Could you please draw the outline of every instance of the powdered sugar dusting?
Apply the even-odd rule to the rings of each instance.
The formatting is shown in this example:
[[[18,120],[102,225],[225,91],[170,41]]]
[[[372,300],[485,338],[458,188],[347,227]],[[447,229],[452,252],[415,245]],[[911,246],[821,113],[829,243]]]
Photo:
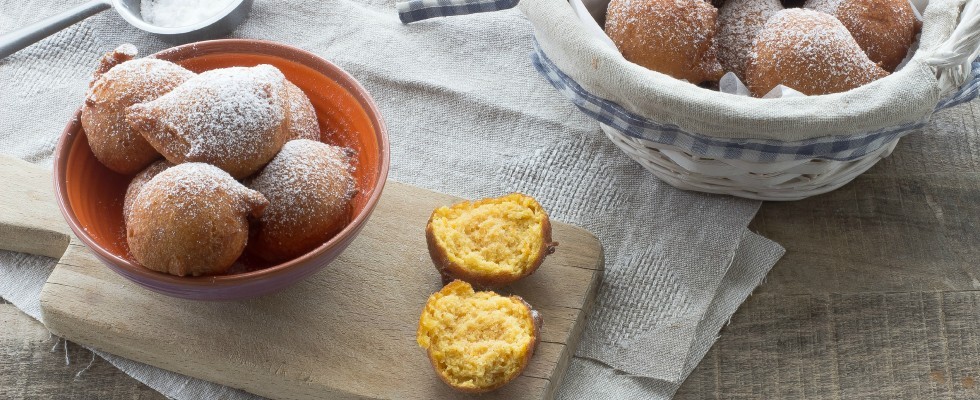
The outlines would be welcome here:
[[[647,68],[696,83],[720,78],[722,72],[715,55],[713,41],[716,31],[717,9],[703,0],[613,0],[608,4],[605,31],[626,59]]]
[[[248,215],[258,216],[269,202],[259,193],[249,189],[232,178],[229,174],[214,166],[201,163],[185,163],[167,169],[159,173],[143,186],[133,203],[127,225],[127,242],[134,258],[148,268],[181,276],[214,274],[226,271],[242,253],[248,239]]]
[[[119,46],[114,50],[103,55],[100,59],[97,67],[90,78],[89,82],[90,86],[103,74],[120,63],[134,59],[138,53],[137,48],[132,44],[126,43]]]
[[[276,220],[287,224],[297,222],[305,218],[310,218],[315,209],[324,206],[329,210],[328,214],[335,215],[346,209],[346,204],[355,192],[355,182],[352,177],[351,150],[314,141],[302,139],[287,142],[281,151],[251,183],[250,187],[266,195],[272,204],[262,221]]]
[[[142,196],[150,187],[154,191],[153,195],[165,195],[171,207],[180,211],[185,218],[194,219],[203,214],[214,214],[211,209],[213,205],[200,200],[222,196],[227,196],[236,200],[235,208],[244,215],[253,213],[256,203],[263,203],[261,194],[249,189],[237,181],[226,172],[214,166],[203,163],[184,163],[164,170],[160,172],[144,185],[144,189],[139,192],[132,208],[135,211],[152,203],[142,200]]]
[[[115,52],[125,55],[131,58],[137,57],[138,51],[136,46],[130,43],[125,43],[115,48]]]
[[[353,177],[352,150],[309,140],[301,139],[287,142],[277,156],[249,183],[249,187],[262,193],[268,198],[270,205],[261,218],[261,231],[259,240],[274,241],[283,240],[284,235],[291,237],[323,234],[323,232],[303,232],[320,227],[331,227],[347,216],[351,199],[356,191],[356,184]]]
[[[181,84],[194,77],[194,73],[168,61],[150,58],[143,58],[126,61],[113,67],[93,82],[92,87],[85,100],[96,103],[113,101],[122,103],[127,102],[134,104],[152,100],[169,92]]]
[[[812,9],[818,11],[826,13],[831,15],[835,15],[838,9],[843,2],[844,4],[844,0],[807,0],[804,5],[804,8]]]
[[[778,84],[783,84],[808,95],[832,93],[846,91],[887,75],[888,74],[870,61],[845,28],[837,19],[827,14],[803,9],[787,9],[773,15],[756,37],[746,78],[755,95],[763,95]]]
[[[117,172],[125,174],[134,174],[160,155],[126,122],[126,108],[132,105],[152,100],[169,92],[184,82],[194,77],[194,73],[170,62],[156,59],[136,59],[122,62],[101,73],[97,72],[98,78],[93,81],[85,99],[81,120],[94,154],[103,164]],[[132,57],[124,54],[119,49],[103,57],[100,68],[105,68],[117,61]]]
[[[905,57],[917,34],[920,24],[911,5],[908,0],[808,0],[805,7],[833,15],[846,27],[860,47],[865,51],[870,59],[890,71],[894,70]]]
[[[744,73],[752,51],[752,44],[756,36],[770,17],[784,8],[779,0],[728,0],[719,10],[719,23],[718,34],[715,42],[718,49],[718,58],[723,68],[734,73],[741,78],[745,77]]]
[[[279,70],[269,65],[260,65],[252,68],[236,67],[213,70],[202,73],[157,100],[132,107],[130,111],[131,123],[142,127],[144,135],[157,149],[174,162],[192,161],[209,162],[239,177],[247,176],[273,157],[285,139],[284,127],[287,114],[285,103],[285,78]]]
[[[300,139],[306,139],[316,141],[320,141],[320,135],[317,117],[313,106],[308,97],[299,87],[286,80],[287,105],[289,117],[289,127],[287,135],[287,140]]]
[[[157,175],[167,169],[175,165],[163,159],[152,164],[139,173],[130,181],[125,194],[123,211],[124,221],[128,221],[132,208],[134,202],[139,193],[145,185]]]

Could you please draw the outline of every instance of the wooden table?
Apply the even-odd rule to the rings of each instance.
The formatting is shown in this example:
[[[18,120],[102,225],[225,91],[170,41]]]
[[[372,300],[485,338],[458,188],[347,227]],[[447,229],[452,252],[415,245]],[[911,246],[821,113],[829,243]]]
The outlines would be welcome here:
[[[980,100],[937,115],[925,133],[903,139],[893,155],[839,191],[798,202],[764,204],[750,228],[783,245],[788,252],[722,331],[719,340],[680,390],[676,399],[722,398],[727,399],[786,398],[846,399],[862,398],[980,399],[980,135],[977,131]],[[0,304],[0,398],[92,398],[163,399],[159,394],[117,370],[99,357],[76,379],[75,375],[92,361],[91,353],[77,345],[51,338],[42,326],[8,304]]]

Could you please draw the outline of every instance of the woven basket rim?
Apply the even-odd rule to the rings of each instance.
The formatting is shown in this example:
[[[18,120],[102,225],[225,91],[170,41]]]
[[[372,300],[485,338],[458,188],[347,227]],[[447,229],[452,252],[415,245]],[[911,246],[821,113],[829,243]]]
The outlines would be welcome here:
[[[616,93],[620,86],[603,89],[602,81],[590,78],[589,73],[623,76],[632,96],[601,96],[647,119],[679,127],[684,131],[725,140],[753,139],[791,142],[822,137],[860,135],[903,124],[921,122],[929,117],[946,94],[936,75],[936,71],[923,61],[929,54],[929,49],[947,39],[957,23],[947,26],[959,16],[964,0],[933,0],[925,12],[925,24],[943,23],[935,29],[924,29],[921,42],[928,45],[918,50],[905,68],[886,77],[848,92],[799,98],[761,99],[723,93],[684,82],[626,61],[619,52],[604,45],[586,30],[565,0],[522,1],[519,6],[535,27],[535,35],[545,53],[552,54],[566,50],[574,53],[570,59],[588,54],[592,59],[591,65],[571,65],[570,61],[556,60],[558,67],[591,93]],[[656,92],[658,96],[645,101],[657,102],[654,110],[639,110],[629,100],[638,98],[635,93]],[[926,82],[899,92],[892,83],[899,80]],[[698,108],[698,115],[690,115],[689,110]],[[561,31],[562,35],[549,35],[550,31]],[[862,112],[856,111],[855,105],[863,105]],[[775,114],[774,108],[779,108],[782,114]],[[705,102],[710,102],[711,107],[704,107]]]

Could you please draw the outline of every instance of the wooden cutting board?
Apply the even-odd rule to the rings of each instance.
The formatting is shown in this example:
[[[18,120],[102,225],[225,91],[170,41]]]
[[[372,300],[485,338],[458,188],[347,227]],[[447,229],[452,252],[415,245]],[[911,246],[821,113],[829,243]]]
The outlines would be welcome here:
[[[44,323],[51,331],[70,340],[148,364],[274,398],[300,399],[323,398],[362,398],[437,399],[469,397],[451,390],[436,377],[423,351],[414,343],[417,320],[427,296],[441,288],[439,277],[428,256],[423,231],[431,209],[461,200],[389,180],[377,208],[360,235],[336,261],[320,272],[276,294],[240,302],[204,302],[171,298],[143,289],[108,270],[68,231],[55,205],[50,173],[23,161],[0,156],[0,239],[3,248],[62,257],[40,294]],[[542,340],[525,372],[507,386],[480,398],[536,399],[553,397],[576,348],[586,317],[593,304],[602,273],[603,255],[599,242],[584,229],[555,222],[553,238],[561,244],[534,275],[500,291],[521,295],[543,315]]]

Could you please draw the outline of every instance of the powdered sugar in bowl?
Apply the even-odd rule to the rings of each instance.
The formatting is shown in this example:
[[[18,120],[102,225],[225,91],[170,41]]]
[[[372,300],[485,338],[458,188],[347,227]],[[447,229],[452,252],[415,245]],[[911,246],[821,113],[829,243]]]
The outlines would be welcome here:
[[[112,0],[114,7],[127,22],[140,29],[157,35],[171,43],[183,43],[220,37],[231,32],[246,19],[251,9],[253,0]]]
[[[311,53],[278,43],[252,40],[215,40],[179,46],[157,53],[153,57],[175,62],[195,72],[228,67],[267,64],[274,66],[309,96],[320,121],[321,141],[349,148],[355,151],[355,175],[358,191],[354,197],[347,225],[324,244],[299,257],[273,265],[247,259],[230,273],[216,276],[182,277],[152,271],[134,262],[127,247],[122,212],[123,199],[130,177],[117,174],[102,165],[93,155],[77,114],[63,132],[55,154],[54,168],[55,190],[60,208],[73,232],[102,262],[124,277],[147,288],[170,296],[202,300],[232,300],[254,297],[281,289],[325,267],[350,244],[365,224],[379,200],[389,170],[389,147],[386,129],[372,98],[354,78],[336,66]]]

